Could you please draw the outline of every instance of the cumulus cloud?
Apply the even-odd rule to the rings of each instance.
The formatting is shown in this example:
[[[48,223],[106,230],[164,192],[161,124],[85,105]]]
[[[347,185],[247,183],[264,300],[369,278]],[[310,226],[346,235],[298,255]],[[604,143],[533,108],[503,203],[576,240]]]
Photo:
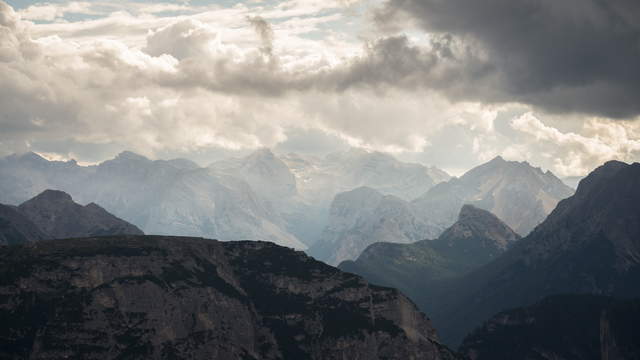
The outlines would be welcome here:
[[[530,136],[526,148],[530,151],[536,151],[553,161],[554,169],[560,176],[582,176],[599,165],[611,159],[618,159],[624,161],[632,162],[637,159],[640,154],[640,141],[637,137],[638,125],[620,122],[614,122],[596,118],[592,118],[584,124],[584,135],[573,132],[564,132],[545,124],[532,113],[525,113],[511,121],[511,127]],[[516,147],[509,150],[517,153]]]
[[[20,11],[21,18],[26,20],[43,21],[52,21],[60,19],[69,14],[74,14],[95,15],[99,13],[93,10],[92,9],[92,4],[88,2],[76,2],[75,1],[64,5],[54,4],[50,4],[32,5]]]
[[[578,112],[623,118],[640,115],[640,102],[637,95],[640,91],[640,69],[636,64],[640,63],[640,3],[634,0],[611,1],[585,0],[556,1],[550,0],[495,0],[479,2],[472,0],[387,0],[376,16],[377,22],[386,26],[411,21],[430,33],[450,34],[456,38],[470,40],[483,48],[487,56],[483,72],[466,72],[462,81],[469,86],[452,95],[485,101],[514,101],[533,105],[554,112]]]
[[[545,123],[521,120],[504,124],[502,113],[516,102],[531,103],[517,98],[523,94],[514,90],[514,97],[505,96],[504,72],[493,62],[494,51],[452,31],[436,31],[420,37],[413,34],[391,34],[360,43],[329,30],[321,39],[312,38],[326,25],[341,19],[341,13],[328,10],[352,5],[356,2],[292,0],[254,11],[245,4],[195,14],[164,17],[123,12],[111,13],[102,18],[67,23],[35,24],[24,20],[9,6],[0,0],[0,106],[0,154],[28,150],[57,154],[84,154],[84,160],[95,161],[127,148],[149,156],[192,154],[214,149],[241,150],[305,142],[294,137],[313,133],[319,146],[351,146],[391,152],[405,159],[465,169],[500,153],[529,159],[567,175],[581,171],[608,157],[631,159],[638,153],[630,147],[639,134],[630,126],[603,120],[588,123],[574,132],[561,131]],[[628,143],[626,148],[612,145],[613,136],[620,136],[622,129],[605,136],[606,129],[622,126]],[[554,157],[564,151],[573,151],[572,160],[556,161]],[[550,89],[545,96],[558,95],[559,91],[572,92],[571,86]],[[591,137],[599,138],[603,146],[588,142]],[[515,118],[531,109],[525,105]]]

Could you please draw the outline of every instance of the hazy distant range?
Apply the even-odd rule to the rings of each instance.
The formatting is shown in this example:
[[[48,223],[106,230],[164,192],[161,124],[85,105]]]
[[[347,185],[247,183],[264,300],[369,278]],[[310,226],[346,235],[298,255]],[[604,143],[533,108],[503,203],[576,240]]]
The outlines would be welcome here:
[[[526,163],[506,161],[498,157],[455,178],[438,168],[402,162],[387,154],[353,149],[320,157],[293,154],[277,155],[267,149],[261,149],[243,158],[230,158],[202,167],[187,159],[151,160],[131,152],[123,152],[114,158],[92,166],[80,166],[74,161],[49,161],[34,153],[10,156],[0,159],[0,203],[17,205],[48,189],[65,191],[81,204],[96,203],[115,215],[137,226],[148,234],[196,236],[226,240],[259,239],[298,249],[308,250],[311,255],[334,265],[343,260],[355,259],[369,244],[380,241],[408,243],[424,239],[434,239],[455,222],[461,207],[468,203],[490,211],[499,217],[521,235],[525,235],[544,219],[560,200],[573,194],[573,190],[549,171],[545,172]]]

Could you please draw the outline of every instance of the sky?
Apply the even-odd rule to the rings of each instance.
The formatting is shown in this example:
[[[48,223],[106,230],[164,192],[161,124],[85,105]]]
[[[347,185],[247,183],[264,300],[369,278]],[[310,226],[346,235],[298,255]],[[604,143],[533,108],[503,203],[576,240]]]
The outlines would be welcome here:
[[[0,0],[0,156],[32,150],[53,159],[75,159],[82,163],[96,163],[127,149],[152,158],[186,157],[207,164],[226,156],[241,155],[265,146],[283,153],[324,154],[353,147],[390,153],[403,160],[438,166],[456,175],[496,156],[532,163],[562,176],[581,176],[608,160],[637,161],[640,157],[640,18],[640,2],[633,0],[447,0],[318,0],[64,1]]]

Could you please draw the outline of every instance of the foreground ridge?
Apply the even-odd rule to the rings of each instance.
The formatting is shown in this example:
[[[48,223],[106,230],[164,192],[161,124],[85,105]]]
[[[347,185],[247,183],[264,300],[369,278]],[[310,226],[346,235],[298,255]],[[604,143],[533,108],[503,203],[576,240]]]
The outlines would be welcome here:
[[[47,241],[0,248],[0,291],[3,295],[0,313],[6,324],[0,331],[0,357],[19,358],[63,358],[108,359],[124,357],[137,358],[304,359],[341,359],[345,358],[378,359],[455,359],[454,355],[441,344],[429,320],[404,296],[393,289],[369,285],[359,277],[345,273],[314,260],[301,253],[266,242],[222,242],[197,238],[146,236],[118,236],[114,237]]]

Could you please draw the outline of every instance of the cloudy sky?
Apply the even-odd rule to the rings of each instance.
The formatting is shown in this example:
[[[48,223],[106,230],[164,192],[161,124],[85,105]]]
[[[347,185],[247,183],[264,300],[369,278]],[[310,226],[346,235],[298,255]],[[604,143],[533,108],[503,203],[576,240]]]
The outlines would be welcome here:
[[[106,159],[126,149],[155,158],[187,157],[205,164],[222,156],[245,153],[262,146],[280,151],[321,154],[353,147],[390,152],[402,159],[436,165],[456,174],[495,156],[528,161],[563,176],[581,175],[608,159],[636,161],[640,158],[640,8],[638,0],[306,0],[64,1],[0,0],[0,155],[32,150],[56,159],[74,158],[86,164]]]

